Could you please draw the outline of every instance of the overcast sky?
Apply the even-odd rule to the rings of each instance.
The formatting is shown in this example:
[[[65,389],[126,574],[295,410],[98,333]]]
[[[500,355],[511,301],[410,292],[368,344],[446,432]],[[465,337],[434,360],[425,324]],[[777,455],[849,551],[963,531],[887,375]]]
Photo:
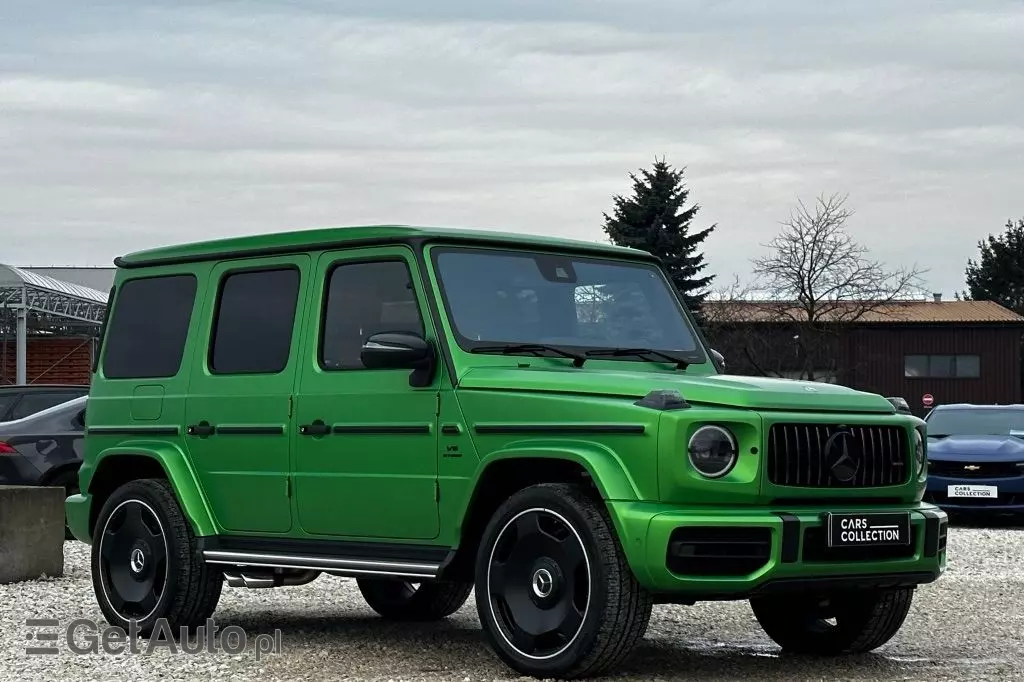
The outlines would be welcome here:
[[[978,240],[1024,212],[1024,2],[910,0],[711,2],[676,0],[397,0],[261,2],[2,0],[0,21],[0,262],[21,265],[106,265],[120,253],[163,244],[256,232],[382,222],[487,228],[603,240],[602,217],[614,194],[629,192],[628,173],[660,156],[685,168],[699,226],[718,223],[705,253],[720,281],[745,273],[797,199],[841,191],[856,211],[849,230],[882,261],[928,267],[927,285],[949,297],[963,286],[963,269]]]

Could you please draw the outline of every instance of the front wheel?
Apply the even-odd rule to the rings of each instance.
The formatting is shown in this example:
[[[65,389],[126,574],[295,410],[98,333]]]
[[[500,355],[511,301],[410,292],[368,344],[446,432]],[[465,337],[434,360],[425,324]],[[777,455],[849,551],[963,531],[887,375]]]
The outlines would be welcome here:
[[[604,672],[622,663],[645,633],[653,605],[649,594],[634,579],[602,501],[592,498],[579,486],[564,484],[539,484],[516,493],[499,508],[484,531],[476,562],[476,601],[479,618],[491,647],[506,664],[523,675],[570,678],[587,677]]]
[[[191,629],[203,624],[212,614],[220,597],[223,581],[221,572],[203,561],[197,550],[196,539],[167,481],[154,479],[131,481],[116,490],[100,509],[93,535],[91,562],[93,585],[101,611],[109,624],[128,630],[131,620],[136,623],[141,636],[149,637],[159,619],[164,619],[175,637],[183,626]]]
[[[902,626],[910,610],[914,588],[900,588],[883,590],[842,593],[821,599],[789,596],[751,599],[753,613],[766,634],[786,651],[801,654],[829,656],[862,653],[878,648],[890,640]]]

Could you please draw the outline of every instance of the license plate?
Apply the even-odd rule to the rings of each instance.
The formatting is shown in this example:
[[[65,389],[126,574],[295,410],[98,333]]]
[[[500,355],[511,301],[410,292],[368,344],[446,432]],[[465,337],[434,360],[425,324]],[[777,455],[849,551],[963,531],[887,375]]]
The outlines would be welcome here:
[[[910,513],[884,512],[886,513],[827,513],[827,534],[829,547],[844,547],[901,545],[910,544],[911,538]]]
[[[998,486],[959,484],[961,485],[949,485],[947,488],[947,496],[951,498],[998,498]]]

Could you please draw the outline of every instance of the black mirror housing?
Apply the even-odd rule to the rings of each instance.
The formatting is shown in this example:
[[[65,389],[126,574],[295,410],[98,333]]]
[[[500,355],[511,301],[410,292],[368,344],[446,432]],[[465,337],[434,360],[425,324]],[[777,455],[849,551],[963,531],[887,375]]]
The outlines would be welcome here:
[[[409,383],[414,386],[427,386],[432,379],[436,361],[436,354],[432,345],[420,335],[409,332],[384,332],[368,336],[361,349],[361,360],[366,369],[407,369],[414,370]]]

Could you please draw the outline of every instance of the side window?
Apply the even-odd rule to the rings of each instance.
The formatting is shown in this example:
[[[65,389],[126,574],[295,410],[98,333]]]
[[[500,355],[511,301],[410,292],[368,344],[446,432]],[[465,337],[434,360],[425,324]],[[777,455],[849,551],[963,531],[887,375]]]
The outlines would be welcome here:
[[[285,369],[290,354],[300,281],[300,272],[292,266],[274,269],[236,272],[227,275],[222,281],[217,303],[209,355],[209,368],[213,374],[239,374],[278,373]]]
[[[114,379],[166,378],[175,376],[179,371],[186,341],[198,282],[193,275],[172,275],[131,280],[124,283],[113,305],[103,345],[103,372],[106,377]]]
[[[18,394],[8,395],[0,396],[0,421],[6,420],[6,416],[12,405],[18,400]]]
[[[319,356],[321,366],[326,370],[364,369],[359,353],[365,340],[370,335],[383,332],[409,332],[424,335],[424,326],[407,264],[401,260],[340,264],[330,271],[326,288]]]
[[[68,393],[46,392],[29,392],[24,395],[21,400],[15,407],[11,415],[11,419],[20,419],[71,400],[79,396],[78,394]]]

